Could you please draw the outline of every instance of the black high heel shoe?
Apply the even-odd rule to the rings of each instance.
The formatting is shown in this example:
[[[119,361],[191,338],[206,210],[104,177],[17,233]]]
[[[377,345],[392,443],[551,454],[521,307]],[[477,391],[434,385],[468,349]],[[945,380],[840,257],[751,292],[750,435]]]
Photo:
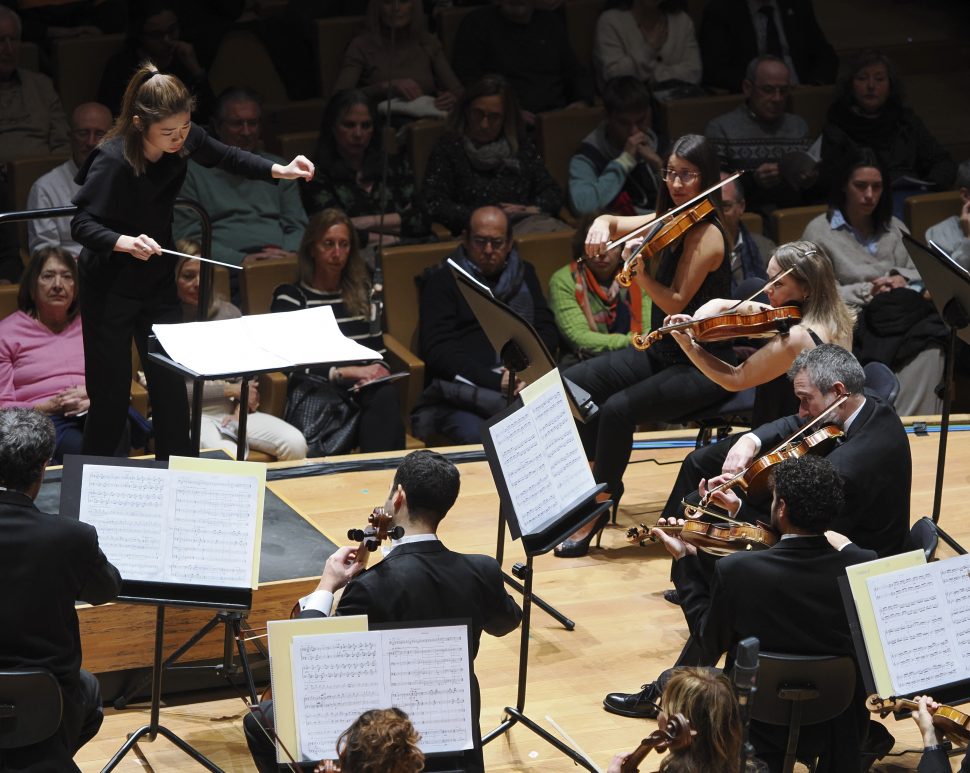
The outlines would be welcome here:
[[[554,555],[561,558],[574,557],[581,557],[587,555],[589,550],[590,545],[594,536],[600,536],[610,517],[610,511],[605,511],[593,522],[593,528],[582,538],[575,540],[569,539],[565,540],[554,548]],[[597,539],[597,546],[599,546],[599,539]]]

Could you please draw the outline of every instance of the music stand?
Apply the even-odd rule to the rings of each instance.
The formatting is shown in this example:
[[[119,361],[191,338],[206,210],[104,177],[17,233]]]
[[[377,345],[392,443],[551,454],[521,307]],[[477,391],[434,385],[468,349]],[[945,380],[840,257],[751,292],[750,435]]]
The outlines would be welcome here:
[[[448,258],[447,263],[462,295],[509,373],[509,383],[506,397],[508,406],[515,400],[515,382],[520,374],[529,384],[556,368],[556,363],[533,326],[519,314],[494,297],[490,289],[469,274],[452,260]],[[598,413],[598,409],[587,392],[575,384],[562,378],[573,417],[585,423]],[[506,522],[507,518],[503,505],[499,509],[497,542],[495,556],[499,564],[503,564]],[[575,623],[539,597],[533,595],[533,602],[569,630],[575,629]],[[525,596],[526,590],[523,585],[503,571],[503,578],[508,585]]]
[[[958,337],[966,343],[970,343],[970,273],[936,245],[932,244],[932,249],[907,233],[902,233],[904,242],[935,307],[949,330],[949,335],[945,357],[944,393],[934,495],[934,503],[931,519],[938,535],[958,553],[966,553],[965,549],[939,526],[941,510],[951,401],[954,388],[954,368],[956,356],[956,341]]]

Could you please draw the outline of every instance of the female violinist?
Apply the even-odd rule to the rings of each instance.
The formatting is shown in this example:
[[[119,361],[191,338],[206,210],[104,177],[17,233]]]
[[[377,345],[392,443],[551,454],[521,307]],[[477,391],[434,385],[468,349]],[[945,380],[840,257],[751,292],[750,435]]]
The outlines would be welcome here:
[[[622,496],[622,477],[629,460],[633,430],[641,422],[672,420],[717,402],[729,394],[695,367],[672,339],[663,339],[645,353],[629,347],[584,362],[566,371],[565,376],[589,392],[600,409],[597,421],[579,427],[589,459],[594,460],[595,480],[606,483],[614,503]],[[634,279],[652,300],[652,328],[660,327],[665,316],[681,313],[693,314],[708,300],[729,296],[731,276],[724,233],[718,218],[719,194],[715,192],[700,204],[712,203],[710,213],[686,231],[680,240],[659,251],[655,276],[647,265],[635,266]],[[658,214],[684,204],[719,181],[719,162],[712,146],[701,135],[686,135],[675,141],[663,172],[665,184],[658,197]],[[586,254],[599,255],[608,243],[656,218],[655,214],[633,217],[599,216],[587,233]],[[565,557],[584,555],[595,532],[606,523],[606,517],[578,532],[556,549],[556,556]],[[727,362],[734,362],[730,342],[710,346],[713,355]]]
[[[840,297],[830,260],[822,248],[809,241],[797,241],[778,246],[768,263],[768,277],[774,280],[765,288],[770,306],[749,300],[735,309],[736,300],[713,299],[699,308],[694,315],[673,314],[664,321],[664,326],[708,318],[727,312],[746,314],[786,306],[800,306],[801,319],[783,333],[772,337],[749,357],[737,365],[719,359],[697,343],[689,332],[672,331],[670,335],[693,364],[709,378],[728,391],[736,392],[752,387],[757,387],[752,427],[797,411],[797,403],[785,375],[797,355],[803,350],[824,343],[834,343],[850,350],[855,315]]]

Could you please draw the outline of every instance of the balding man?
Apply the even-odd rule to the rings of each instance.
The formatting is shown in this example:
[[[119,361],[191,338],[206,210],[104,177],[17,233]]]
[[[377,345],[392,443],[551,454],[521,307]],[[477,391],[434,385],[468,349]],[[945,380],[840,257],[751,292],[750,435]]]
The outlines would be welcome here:
[[[67,206],[72,206],[72,200],[80,186],[74,181],[79,169],[111,127],[113,118],[107,107],[97,102],[87,102],[76,107],[71,116],[70,141],[72,157],[35,181],[30,190],[27,202],[28,209],[37,209]],[[28,243],[31,254],[44,247],[63,247],[76,257],[81,252],[81,246],[73,240],[70,229],[71,217],[28,220]]]

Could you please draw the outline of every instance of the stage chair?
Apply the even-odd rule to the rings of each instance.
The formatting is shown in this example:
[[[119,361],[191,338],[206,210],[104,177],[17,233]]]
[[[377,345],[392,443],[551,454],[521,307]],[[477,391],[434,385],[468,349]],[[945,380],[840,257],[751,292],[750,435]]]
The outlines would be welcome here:
[[[546,168],[555,181],[568,193],[569,172],[568,171],[570,160],[577,151],[582,141],[603,119],[603,110],[598,107],[586,107],[582,108],[558,110],[536,114],[536,126],[538,149]]]
[[[539,233],[527,234],[516,238],[515,243],[522,258],[534,266],[543,294],[548,297],[549,281],[553,273],[567,264],[573,259],[572,248],[572,242],[575,230],[565,230],[547,233]]]
[[[5,284],[0,286],[0,321],[18,310],[17,297],[19,290],[19,284]]]
[[[911,528],[907,540],[907,550],[913,550],[918,549],[923,550],[927,563],[935,560],[935,551],[938,545],[939,537],[935,525],[930,517],[924,516],[915,522]]]
[[[243,267],[240,278],[240,290],[242,310],[243,314],[260,314],[269,313],[274,290],[280,285],[297,281],[298,277],[298,260],[294,257],[275,260],[258,261]]]
[[[906,198],[904,202],[904,220],[913,237],[921,241],[926,241],[926,232],[932,226],[954,215],[960,215],[962,200],[959,191],[947,191],[916,195]]]
[[[850,706],[856,686],[856,669],[853,660],[846,656],[809,656],[773,653],[761,651],[757,677],[758,688],[753,697],[751,707],[751,718],[769,725],[789,727],[788,742],[783,769],[784,773],[792,773],[796,760],[796,752],[801,728],[829,721],[841,715]],[[810,771],[815,771],[816,759],[800,760],[808,765]]]
[[[316,32],[316,57],[319,73],[320,93],[327,97],[331,95],[336,78],[339,72],[344,53],[354,37],[365,29],[366,16],[346,16],[315,20]]]
[[[756,233],[764,235],[764,220],[760,213],[754,212],[746,212],[742,215],[741,220],[749,232]]]
[[[229,30],[220,43],[208,73],[213,92],[217,95],[230,86],[246,86],[255,90],[267,101],[285,101],[287,97],[286,89],[264,45],[253,33],[243,30]]]
[[[570,46],[579,64],[585,68],[587,72],[593,73],[592,54],[597,20],[605,6],[604,0],[568,0],[564,4],[564,8],[567,30],[567,34]]]
[[[809,222],[819,215],[827,211],[826,205],[812,205],[814,206],[797,207],[778,209],[771,213],[770,220],[770,231],[769,235],[778,245],[801,239],[804,231]]]
[[[478,6],[456,6],[443,7],[439,6],[435,8],[434,14],[437,34],[441,42],[444,53],[449,63],[452,61],[455,41],[459,27],[463,18]]]
[[[61,688],[53,674],[45,669],[0,670],[0,749],[14,749],[41,742],[51,737],[60,727],[63,706]],[[2,756],[0,756],[0,767],[2,767]]]
[[[96,101],[103,72],[109,59],[124,47],[126,36],[122,33],[59,39],[51,43],[54,74],[53,79],[68,117],[77,105],[89,101]]]
[[[893,407],[900,388],[898,379],[895,374],[888,366],[881,362],[874,361],[868,363],[864,366],[865,386],[891,406]]]
[[[660,102],[659,116],[661,129],[672,142],[687,133],[703,134],[709,121],[718,116],[731,111],[744,100],[741,95],[727,95],[703,97],[664,101]]]
[[[835,98],[836,89],[835,85],[819,85],[817,86],[797,86],[792,90],[789,102],[789,111],[803,118],[808,125],[809,137],[813,143],[821,132],[826,121],[828,110]]]
[[[436,141],[444,132],[446,128],[445,120],[435,119],[421,119],[408,125],[407,130],[407,148],[417,190],[421,188],[429,156]]]

